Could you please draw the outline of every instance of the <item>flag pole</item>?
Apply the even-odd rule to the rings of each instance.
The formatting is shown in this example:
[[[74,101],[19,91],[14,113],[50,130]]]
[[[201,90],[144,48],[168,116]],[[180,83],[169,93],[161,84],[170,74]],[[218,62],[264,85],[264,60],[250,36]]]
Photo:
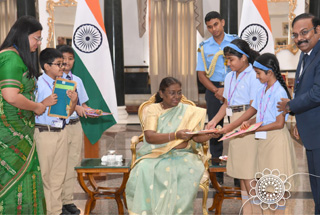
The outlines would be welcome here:
[[[99,141],[98,141],[94,144],[91,143],[85,134],[84,135],[84,158],[100,158],[99,151]]]

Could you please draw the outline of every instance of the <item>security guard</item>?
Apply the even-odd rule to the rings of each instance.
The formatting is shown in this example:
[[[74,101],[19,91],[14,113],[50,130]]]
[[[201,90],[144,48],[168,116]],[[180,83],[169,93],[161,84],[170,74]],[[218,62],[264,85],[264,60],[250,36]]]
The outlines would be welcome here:
[[[206,15],[205,19],[205,23],[209,32],[212,34],[212,37],[200,43],[198,50],[197,64],[196,68],[199,80],[206,88],[205,99],[206,99],[208,119],[210,120],[216,115],[220,108],[223,102],[224,79],[228,71],[225,60],[223,56],[223,50],[225,46],[238,37],[237,35],[231,35],[224,32],[225,21],[217,11],[211,11]],[[223,149],[223,141],[218,142],[218,138],[214,138],[210,140],[210,151],[213,158],[217,158],[222,155]],[[223,182],[223,173],[217,173],[217,179],[220,184],[224,183]],[[217,124],[223,126],[223,119]]]

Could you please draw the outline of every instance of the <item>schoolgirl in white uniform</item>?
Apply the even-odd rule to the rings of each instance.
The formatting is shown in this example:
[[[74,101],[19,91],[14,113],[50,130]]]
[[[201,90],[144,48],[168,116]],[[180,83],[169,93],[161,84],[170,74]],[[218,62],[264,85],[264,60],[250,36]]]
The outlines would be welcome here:
[[[257,78],[254,70],[252,64],[259,53],[251,49],[250,48],[247,42],[241,39],[236,39],[224,48],[224,54],[227,60],[228,64],[232,71],[226,75],[223,95],[225,99],[224,102],[219,111],[211,121],[207,125],[208,129],[213,128],[217,125],[219,121],[225,117],[225,115],[229,116],[231,122],[235,121],[238,118],[247,110],[255,97],[258,90],[263,86]],[[240,179],[240,184],[243,203],[248,199],[248,193],[251,189],[250,182],[254,177],[257,170],[257,145],[254,141],[254,135],[245,135],[247,136],[231,139],[229,145],[227,167],[227,174],[232,177]],[[250,205],[244,208],[244,214],[251,214],[252,209]]]

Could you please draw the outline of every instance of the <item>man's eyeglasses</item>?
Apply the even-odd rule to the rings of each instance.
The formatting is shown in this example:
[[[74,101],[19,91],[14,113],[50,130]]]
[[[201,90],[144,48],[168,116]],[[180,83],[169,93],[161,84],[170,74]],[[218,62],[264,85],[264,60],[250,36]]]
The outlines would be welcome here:
[[[35,37],[34,35],[34,39],[35,39],[39,42],[41,42],[43,38],[41,37]]]
[[[300,32],[298,33],[300,34],[294,33],[293,33],[291,37],[292,39],[296,39],[300,36],[298,35],[303,36],[305,36],[311,31],[314,29],[315,29],[315,27],[311,27],[313,28],[307,30],[303,30]]]
[[[47,63],[50,65],[55,65],[61,68],[64,66],[66,66],[66,63]]]

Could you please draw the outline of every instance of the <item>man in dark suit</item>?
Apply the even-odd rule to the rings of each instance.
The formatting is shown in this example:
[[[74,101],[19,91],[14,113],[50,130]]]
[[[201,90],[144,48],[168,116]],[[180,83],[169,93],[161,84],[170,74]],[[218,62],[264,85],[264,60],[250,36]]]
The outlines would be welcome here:
[[[320,214],[320,43],[319,39],[320,35],[320,20],[311,14],[304,13],[295,18],[292,23],[292,37],[297,47],[301,50],[301,54],[295,77],[295,93],[294,98],[290,101],[287,99],[281,99],[282,101],[278,103],[278,109],[284,113],[291,112],[295,114],[297,122],[294,133],[297,138],[300,137],[306,149],[308,163],[308,167],[310,175],[310,183],[315,205],[315,214]]]

